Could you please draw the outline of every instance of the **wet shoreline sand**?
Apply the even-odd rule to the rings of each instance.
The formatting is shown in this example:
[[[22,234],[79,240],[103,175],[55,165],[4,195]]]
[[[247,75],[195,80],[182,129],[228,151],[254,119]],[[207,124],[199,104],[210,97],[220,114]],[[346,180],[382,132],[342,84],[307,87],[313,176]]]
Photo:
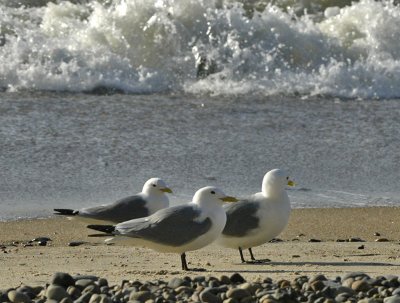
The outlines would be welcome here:
[[[48,282],[54,272],[61,271],[73,274],[86,274],[104,277],[112,283],[119,283],[122,279],[137,280],[168,279],[177,276],[193,276],[200,275],[213,276],[230,275],[237,272],[250,282],[268,277],[275,279],[292,279],[301,275],[313,276],[317,274],[323,274],[331,278],[355,271],[361,271],[373,276],[399,273],[400,267],[400,227],[396,220],[400,215],[400,207],[369,207],[367,208],[342,208],[294,209],[287,228],[280,236],[281,242],[267,244],[253,249],[256,258],[272,260],[262,264],[241,264],[237,250],[224,249],[215,245],[211,245],[198,251],[186,253],[190,267],[204,267],[207,272],[184,272],[180,270],[179,255],[158,253],[148,249],[116,245],[108,246],[103,243],[101,238],[87,238],[90,231],[85,228],[85,224],[77,221],[70,221],[63,218],[54,218],[0,222],[0,243],[2,247],[0,251],[0,288],[15,287],[22,283],[41,284]],[[28,241],[39,237],[47,237],[52,239],[44,246],[39,246],[35,241],[29,245]],[[77,246],[67,246],[71,241],[84,241],[84,244]]]

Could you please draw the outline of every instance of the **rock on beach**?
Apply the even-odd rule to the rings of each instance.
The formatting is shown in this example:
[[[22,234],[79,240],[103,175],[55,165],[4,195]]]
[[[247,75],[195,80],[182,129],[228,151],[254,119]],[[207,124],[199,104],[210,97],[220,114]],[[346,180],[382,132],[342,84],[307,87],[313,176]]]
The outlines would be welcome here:
[[[67,273],[55,273],[47,285],[33,287],[25,285],[0,291],[1,302],[21,303],[40,302],[85,303],[129,303],[197,302],[222,303],[248,303],[252,302],[273,303],[311,302],[322,303],[347,302],[378,303],[400,303],[400,280],[398,276],[383,276],[373,277],[361,272],[354,272],[330,279],[320,273],[314,276],[300,276],[291,281],[282,279],[275,281],[268,277],[251,282],[244,279],[239,273],[235,273],[230,276],[222,275],[218,277],[194,276],[174,277],[168,281],[158,280],[147,281],[125,280],[116,285],[109,285],[107,278],[92,276],[73,276]]]

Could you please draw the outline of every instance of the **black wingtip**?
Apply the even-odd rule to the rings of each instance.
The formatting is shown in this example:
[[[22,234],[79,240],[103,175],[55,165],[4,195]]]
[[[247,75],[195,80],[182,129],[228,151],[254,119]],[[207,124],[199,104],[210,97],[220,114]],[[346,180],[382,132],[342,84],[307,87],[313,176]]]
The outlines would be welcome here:
[[[78,214],[79,212],[75,210],[71,209],[54,209],[55,213],[53,214],[58,215],[63,215],[74,216]]]
[[[87,225],[87,228],[92,229],[98,231],[100,231],[107,234],[113,234],[111,233],[115,230],[115,226],[111,225]]]

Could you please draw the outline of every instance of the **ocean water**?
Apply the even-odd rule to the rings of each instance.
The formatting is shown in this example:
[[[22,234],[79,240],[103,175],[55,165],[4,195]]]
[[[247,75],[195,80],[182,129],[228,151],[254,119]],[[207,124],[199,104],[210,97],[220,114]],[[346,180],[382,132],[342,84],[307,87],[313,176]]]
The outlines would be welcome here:
[[[172,204],[189,201],[195,190],[206,185],[216,184],[230,194],[244,196],[259,190],[264,172],[277,167],[285,168],[298,185],[288,191],[294,207],[318,207],[387,206],[400,204],[400,114],[400,8],[395,1],[282,1],[100,0],[63,1],[31,0],[1,0],[0,9],[0,220],[49,216],[53,207],[78,207],[105,203],[139,191],[146,180],[154,176],[162,177],[174,190]]]

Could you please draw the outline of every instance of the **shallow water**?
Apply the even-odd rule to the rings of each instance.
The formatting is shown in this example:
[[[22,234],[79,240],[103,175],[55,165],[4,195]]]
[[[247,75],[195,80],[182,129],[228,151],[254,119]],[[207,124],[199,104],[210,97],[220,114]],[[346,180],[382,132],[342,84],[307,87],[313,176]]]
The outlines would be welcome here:
[[[163,177],[176,193],[171,197],[172,203],[181,203],[189,200],[196,189],[206,185],[218,185],[230,194],[244,196],[259,190],[264,172],[277,167],[286,169],[298,185],[289,192],[294,207],[336,207],[380,205],[398,205],[400,201],[398,174],[400,170],[400,143],[398,139],[400,102],[396,100],[378,101],[340,101],[336,99],[317,98],[309,99],[278,97],[271,98],[257,97],[216,98],[187,95],[97,95],[54,93],[1,93],[0,98],[0,138],[2,143],[0,159],[0,192],[1,196],[0,213],[2,219],[48,215],[53,207],[78,207],[109,202],[140,190],[145,180],[154,176]]]
[[[400,201],[399,171],[400,49],[400,8],[397,1],[264,0],[260,1],[216,0],[76,0],[70,1],[26,0],[0,2],[0,219],[49,215],[53,207],[77,207],[109,202],[140,190],[144,181],[153,176],[163,177],[175,190],[172,203],[186,202],[197,188],[211,184],[219,185],[228,193],[242,196],[258,191],[264,172],[277,167],[285,168],[299,185],[290,192],[294,207],[334,207],[368,205],[397,205]]]

